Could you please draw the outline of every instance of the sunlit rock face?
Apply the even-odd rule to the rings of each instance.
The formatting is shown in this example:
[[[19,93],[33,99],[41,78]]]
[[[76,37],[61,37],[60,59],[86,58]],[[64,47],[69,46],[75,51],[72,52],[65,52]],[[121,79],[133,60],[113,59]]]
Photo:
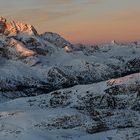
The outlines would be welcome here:
[[[64,51],[68,53],[72,52],[72,48],[68,46],[65,46],[64,49]]]
[[[21,56],[26,57],[34,56],[36,53],[33,51],[27,48],[26,47],[23,43],[12,38],[11,37],[9,44],[10,42],[10,45],[16,48],[16,52],[18,52]]]
[[[0,19],[0,33],[3,33],[7,35],[16,35],[20,33],[25,33],[31,35],[37,35],[37,31],[35,29],[32,25],[28,25],[19,21],[7,21],[6,18],[5,18],[1,16]]]

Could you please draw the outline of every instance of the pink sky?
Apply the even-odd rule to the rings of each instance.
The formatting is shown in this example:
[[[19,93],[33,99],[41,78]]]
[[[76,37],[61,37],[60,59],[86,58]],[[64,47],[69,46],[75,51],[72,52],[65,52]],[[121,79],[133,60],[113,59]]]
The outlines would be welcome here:
[[[112,40],[116,40],[122,42],[130,41],[135,40],[140,40],[140,15],[139,17],[140,9],[140,0],[26,0],[22,1],[16,0],[0,0],[1,4],[0,5],[0,13],[10,19],[16,19],[34,25],[40,33],[47,31],[56,32],[60,34],[65,38],[73,42],[78,43],[77,42],[90,44],[95,43],[102,43],[107,42]]]

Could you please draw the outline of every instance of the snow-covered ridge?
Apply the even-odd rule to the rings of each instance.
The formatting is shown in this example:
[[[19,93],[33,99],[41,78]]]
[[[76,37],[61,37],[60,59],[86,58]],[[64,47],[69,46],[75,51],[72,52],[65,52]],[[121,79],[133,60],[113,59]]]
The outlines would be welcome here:
[[[39,35],[34,27],[21,22],[12,21],[12,22],[0,16],[0,140],[26,140],[30,139],[37,140],[67,140],[65,139],[77,140],[139,140],[140,136],[140,42],[136,41],[128,44],[121,44],[114,41],[110,43],[99,46],[95,45],[88,46],[80,44],[73,44],[68,41],[56,33],[46,32],[40,35]]]
[[[0,66],[1,64],[0,71],[1,74],[0,77],[1,82],[0,87],[0,92],[4,92],[4,97],[10,98],[24,96],[30,96],[32,90],[37,95],[42,93],[47,92],[58,89],[73,86],[79,84],[84,84],[93,83],[123,76],[135,73],[140,71],[140,48],[139,43],[122,44],[117,43],[114,41],[111,43],[100,46],[87,46],[80,44],[73,44],[66,40],[58,34],[54,33],[46,32],[43,34],[39,35],[32,25],[28,25],[23,23],[15,22],[14,20],[14,25],[9,26],[10,21],[2,17],[0,19],[1,28],[0,45]],[[17,31],[14,34],[13,30]]]
[[[63,89],[52,92],[38,96],[33,97],[29,97],[17,99],[4,103],[0,104],[0,140],[5,138],[8,140],[12,139],[17,140],[35,139],[40,140],[63,140],[67,139],[76,140],[94,140],[108,140],[108,138],[115,140],[138,140],[140,136],[140,113],[139,98],[140,92],[139,88],[140,84],[140,73],[139,73],[121,78],[105,81],[88,85],[78,85],[71,88]]]

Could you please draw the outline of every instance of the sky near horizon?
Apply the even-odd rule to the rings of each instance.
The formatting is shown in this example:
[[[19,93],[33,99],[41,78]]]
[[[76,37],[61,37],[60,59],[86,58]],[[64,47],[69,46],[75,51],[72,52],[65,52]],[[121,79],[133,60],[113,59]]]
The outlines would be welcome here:
[[[116,40],[122,42],[124,42],[136,40],[140,40],[140,0],[0,0],[0,15],[10,19],[23,21],[23,22],[34,25],[37,30],[41,33],[47,31],[56,32],[60,34],[65,38],[73,42],[78,43],[77,42],[90,44],[95,43],[102,43],[107,42],[112,40]]]

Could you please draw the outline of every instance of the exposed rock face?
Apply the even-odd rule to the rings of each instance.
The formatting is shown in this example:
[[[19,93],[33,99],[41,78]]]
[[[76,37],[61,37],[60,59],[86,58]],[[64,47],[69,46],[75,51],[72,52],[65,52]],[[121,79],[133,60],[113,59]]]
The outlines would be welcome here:
[[[73,51],[71,47],[67,46],[65,46],[64,49],[65,52],[69,53]]]
[[[116,44],[117,46],[118,43],[114,40],[112,40],[111,43],[115,45]]]
[[[28,25],[18,21],[17,22],[13,21],[12,22],[6,23],[6,31],[9,31],[7,32],[11,34],[15,34],[15,35],[19,33],[26,33],[30,35],[37,35],[37,31],[35,29],[32,25]]]
[[[22,42],[17,41],[17,40],[12,38],[10,41],[10,45],[11,45],[16,48],[16,50],[21,56],[26,57],[34,56],[36,53],[34,51],[30,50],[27,48],[26,47]]]
[[[26,33],[32,35],[37,35],[37,31],[35,29],[32,25],[28,25],[18,21],[7,21],[4,17],[0,17],[0,24],[4,24],[1,26],[1,31],[0,29],[1,33],[3,33],[9,35],[9,34],[12,35],[17,35],[19,33]]]
[[[50,41],[49,42],[54,44],[58,47],[64,48],[66,46],[70,47],[68,48],[72,47],[72,44],[59,35],[60,34],[50,32],[46,32],[40,35],[44,40]]]
[[[1,16],[0,17],[0,21],[5,23],[6,22],[6,18],[5,18]]]

